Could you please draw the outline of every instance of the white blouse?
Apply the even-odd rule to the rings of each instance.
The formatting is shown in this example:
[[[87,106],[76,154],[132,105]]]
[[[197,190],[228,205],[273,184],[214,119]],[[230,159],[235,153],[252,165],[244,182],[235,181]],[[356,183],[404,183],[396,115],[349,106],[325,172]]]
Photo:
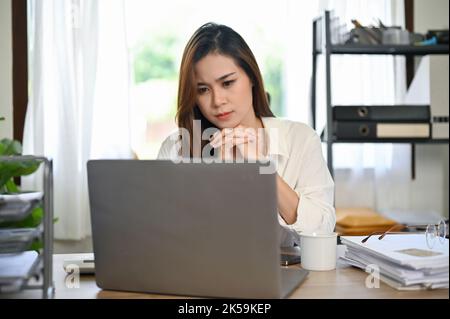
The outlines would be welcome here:
[[[280,226],[280,247],[287,247],[300,244],[300,232],[333,232],[336,220],[333,204],[334,199],[334,184],[322,154],[320,139],[314,130],[305,124],[284,119],[265,117],[261,119],[266,133],[269,138],[268,156],[277,159],[277,174],[299,195],[299,204],[297,210],[297,221],[289,226],[278,213],[278,218]],[[171,135],[163,142],[158,155],[158,159],[174,159],[178,154],[173,152],[176,139]],[[178,131],[173,133],[178,135]]]

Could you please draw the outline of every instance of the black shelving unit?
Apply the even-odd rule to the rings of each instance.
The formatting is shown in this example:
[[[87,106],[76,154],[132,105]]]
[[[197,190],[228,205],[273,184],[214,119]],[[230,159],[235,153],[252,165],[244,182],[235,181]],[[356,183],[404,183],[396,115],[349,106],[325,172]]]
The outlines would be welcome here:
[[[448,54],[449,50],[449,45],[437,45],[419,46],[397,45],[371,45],[349,44],[344,45],[340,44],[336,45],[332,45],[330,54],[354,54],[379,55],[381,54],[388,55],[417,56],[435,54]],[[322,53],[320,47],[316,52],[318,54]]]
[[[29,156],[8,156],[6,157],[0,157],[0,162],[8,162],[28,160],[36,160],[41,161],[44,166],[43,173],[43,195],[41,199],[37,200],[30,200],[31,206],[21,212],[21,214],[17,214],[13,211],[10,215],[2,215],[3,221],[19,221],[28,216],[36,205],[41,205],[43,210],[43,219],[40,225],[35,228],[13,229],[3,229],[3,236],[7,237],[9,231],[12,240],[8,242],[7,238],[3,238],[6,245],[2,246],[3,254],[17,255],[24,252],[30,253],[30,244],[37,239],[42,239],[42,249],[40,250],[36,259],[32,261],[27,275],[20,278],[12,278],[14,284],[10,287],[6,286],[6,295],[10,294],[20,297],[20,293],[25,290],[42,290],[42,297],[46,299],[53,298],[55,289],[52,277],[53,249],[53,167],[52,160],[45,157]],[[2,298],[2,294],[0,290],[0,299]]]
[[[331,79],[331,55],[337,54],[356,55],[387,55],[420,56],[438,54],[449,54],[449,45],[435,45],[423,46],[401,45],[369,45],[333,43],[332,38],[330,11],[325,11],[323,16],[319,17],[313,21],[313,41],[312,45],[313,49],[312,72],[311,101],[312,126],[316,131],[316,104],[317,72],[317,64],[318,56],[322,54],[325,56],[325,75],[326,97],[325,101],[326,107],[326,124],[324,130],[321,135],[322,142],[326,143],[327,147],[327,162],[331,175],[334,176],[333,161],[333,149],[332,147],[334,143],[404,143],[412,145],[412,176],[415,177],[415,163],[414,152],[415,144],[449,144],[449,139],[389,139],[376,139],[358,140],[338,139],[334,136],[333,131]]]

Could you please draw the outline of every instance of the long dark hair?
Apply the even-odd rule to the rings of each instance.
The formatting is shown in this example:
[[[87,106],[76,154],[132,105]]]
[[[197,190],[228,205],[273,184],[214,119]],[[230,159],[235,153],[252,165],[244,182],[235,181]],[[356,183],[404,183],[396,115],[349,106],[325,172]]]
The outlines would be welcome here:
[[[243,69],[249,78],[253,85],[252,92],[254,113],[258,117],[275,117],[270,109],[267,95],[264,86],[260,70],[253,54],[249,47],[242,37],[230,27],[209,22],[197,29],[186,45],[183,55],[180,68],[176,119],[179,128],[184,128],[188,130],[190,134],[190,157],[201,157],[201,151],[196,150],[194,155],[193,144],[193,120],[201,120],[201,126],[200,135],[205,130],[215,126],[204,117],[196,103],[197,93],[194,74],[194,67],[197,62],[210,53],[216,53],[227,56],[233,59],[237,65]],[[201,150],[209,142],[203,140],[201,144]],[[194,138],[201,140],[201,135]]]

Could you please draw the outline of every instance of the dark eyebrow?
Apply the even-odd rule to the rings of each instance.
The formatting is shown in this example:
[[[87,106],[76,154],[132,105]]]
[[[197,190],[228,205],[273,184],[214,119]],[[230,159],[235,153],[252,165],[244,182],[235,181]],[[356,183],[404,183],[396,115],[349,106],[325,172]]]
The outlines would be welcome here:
[[[219,82],[236,73],[237,72],[233,72],[222,76],[215,80],[217,82]],[[198,82],[197,85],[207,85],[206,83]]]

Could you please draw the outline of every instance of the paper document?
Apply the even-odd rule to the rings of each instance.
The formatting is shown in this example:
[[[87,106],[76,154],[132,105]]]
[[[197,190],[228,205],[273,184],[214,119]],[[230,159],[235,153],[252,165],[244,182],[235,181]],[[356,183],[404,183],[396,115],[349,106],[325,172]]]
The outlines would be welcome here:
[[[43,197],[43,192],[22,192],[24,193],[16,194],[8,194],[4,195],[0,194],[0,201],[9,202],[20,201],[24,201],[41,200]]]
[[[377,236],[373,236],[365,243],[360,242],[366,236],[347,236],[341,237],[341,241],[348,246],[363,250],[374,255],[398,264],[411,267],[415,269],[426,268],[438,268],[449,264],[449,241],[447,238],[442,245],[437,237],[433,249],[428,248],[426,241],[425,234],[388,234],[380,241]]]
[[[38,253],[35,251],[27,251],[22,253],[14,254],[0,254],[0,284],[7,284],[15,282],[15,281],[28,278],[35,264],[38,260]]]
[[[428,248],[426,241],[425,234],[389,234],[379,241],[378,236],[374,236],[364,243],[360,242],[366,236],[341,236],[341,242],[348,247],[344,257],[340,258],[351,265],[367,271],[368,268],[377,269],[380,280],[393,287],[401,290],[424,289],[448,288],[449,284],[449,242],[447,238],[442,244],[437,237],[433,249]]]

